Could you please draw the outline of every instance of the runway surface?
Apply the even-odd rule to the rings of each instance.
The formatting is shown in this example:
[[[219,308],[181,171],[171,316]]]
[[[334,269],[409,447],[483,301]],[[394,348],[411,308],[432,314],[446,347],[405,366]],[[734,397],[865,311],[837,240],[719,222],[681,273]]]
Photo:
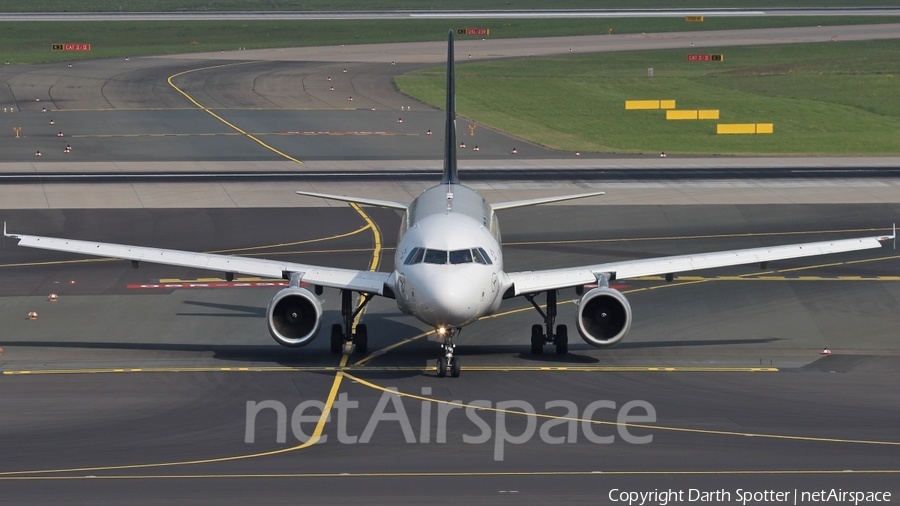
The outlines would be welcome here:
[[[266,334],[263,310],[278,287],[170,288],[209,283],[222,275],[147,265],[135,271],[124,261],[93,261],[6,245],[2,252],[3,378],[0,442],[8,456],[0,470],[5,496],[19,503],[39,492],[51,500],[109,502],[149,494],[153,501],[240,503],[264,492],[268,504],[295,501],[297,488],[313,503],[420,501],[606,502],[609,489],[698,488],[828,488],[897,490],[893,475],[898,455],[896,386],[900,353],[896,338],[900,258],[891,248],[809,261],[782,261],[763,272],[753,266],[712,271],[666,283],[663,279],[630,280],[619,287],[632,301],[636,324],[625,343],[600,351],[577,341],[567,357],[528,354],[526,330],[539,319],[523,300],[507,301],[502,315],[467,327],[458,343],[464,366],[462,378],[438,380],[430,369],[438,350],[419,323],[398,313],[391,300],[377,300],[363,317],[370,329],[370,358],[349,354],[338,391],[361,403],[347,416],[347,435],[361,436],[386,386],[436,401],[526,401],[543,413],[562,416],[565,410],[544,408],[548,400],[572,400],[581,412],[592,402],[646,400],[655,408],[658,421],[631,432],[654,439],[646,445],[627,444],[613,426],[597,426],[596,435],[617,437],[611,445],[588,442],[578,426],[578,443],[547,444],[536,434],[525,445],[504,444],[504,460],[495,460],[496,441],[467,445],[462,435],[478,436],[478,427],[460,408],[447,415],[446,442],[437,443],[437,406],[431,416],[429,443],[407,443],[398,422],[383,422],[367,444],[340,444],[336,423],[324,424],[325,444],[234,461],[156,466],[289,449],[300,444],[288,428],[285,443],[277,443],[275,412],[259,414],[254,444],[246,443],[246,403],[277,400],[291,413],[302,400],[326,400],[342,360],[328,352],[325,338],[297,351],[280,347]],[[898,205],[756,206],[641,206],[623,207],[561,206],[505,212],[503,219],[507,269],[545,268],[609,260],[883,233],[869,228],[897,216]],[[365,269],[373,254],[372,232],[351,208],[289,210],[17,211],[11,217],[34,233],[208,251],[238,248],[248,254]],[[381,269],[390,269],[398,216],[391,210],[367,210],[385,238]],[[402,400],[420,442],[422,399]],[[326,290],[324,327],[337,320],[337,295]],[[574,294],[563,291],[560,320],[572,324]],[[513,436],[528,429],[521,416],[505,416]],[[600,410],[593,418],[615,422],[616,411]],[[454,489],[452,496],[430,497],[435,487]],[[496,412],[482,415],[496,431]],[[49,290],[61,296],[59,302],[46,302]],[[35,322],[24,317],[30,309],[41,314]],[[548,435],[567,435],[562,425]],[[307,242],[343,233],[348,237]],[[275,221],[289,226],[258,227]],[[834,353],[821,359],[824,346]]]
[[[283,280],[239,279],[227,283],[220,273],[93,259],[20,248],[7,239],[0,250],[0,449],[0,492],[5,503],[122,504],[361,503],[621,504],[619,492],[681,490],[686,503],[691,490],[738,492],[843,490],[900,494],[898,303],[900,299],[900,256],[891,246],[853,254],[684,274],[670,283],[652,276],[615,285],[630,299],[636,320],[625,343],[598,351],[571,333],[571,354],[528,354],[528,327],[540,319],[525,300],[508,300],[500,314],[466,328],[458,341],[463,377],[437,379],[433,369],[438,349],[428,330],[386,299],[375,299],[362,318],[369,328],[370,354],[332,355],[323,336],[299,351],[277,346],[265,329],[265,308]],[[390,76],[433,58],[426,45],[394,66],[376,62],[390,57],[369,47],[354,55],[364,63],[342,63],[340,48],[285,54],[286,63],[235,61],[201,61],[202,56],[95,61],[0,70],[9,87],[0,97],[18,109],[0,121],[22,121],[24,139],[1,138],[2,174],[142,173],[146,174],[323,171],[433,170],[441,138],[421,134],[442,114],[408,102],[390,86]],[[505,211],[501,217],[507,271],[542,269],[610,260],[885,234],[900,212],[895,177],[748,179],[754,169],[896,169],[896,159],[761,161],[727,161],[738,176],[728,180],[630,179],[593,181],[571,176],[473,181],[491,202],[582,191],[603,184],[609,195],[580,203]],[[81,184],[36,181],[0,185],[2,216],[14,232],[273,258],[344,267],[391,269],[399,219],[395,211],[351,207],[297,197],[293,190],[308,189],[408,201],[430,183],[399,178],[387,181],[116,182]],[[486,161],[466,157],[464,164],[505,174],[547,165],[561,170],[659,170],[659,159],[574,159],[477,127]],[[382,400],[385,414],[404,409],[411,425],[385,420],[366,430]],[[339,294],[325,291],[323,329],[338,320]],[[574,291],[561,292],[560,323],[575,322]],[[687,170],[711,168],[708,159],[671,160]],[[305,400],[332,407],[331,422],[315,407],[294,411]],[[631,410],[632,420],[615,425],[631,400],[650,403]],[[523,157],[511,164],[505,151],[514,141]],[[248,418],[248,401],[271,406]],[[284,406],[283,438],[279,437],[278,406]],[[51,145],[37,164],[32,150]],[[383,397],[385,388],[396,388],[404,397]],[[358,132],[390,128],[394,135]],[[345,110],[352,91],[356,110]],[[535,417],[517,414],[532,405]],[[330,75],[337,91],[324,88]]]

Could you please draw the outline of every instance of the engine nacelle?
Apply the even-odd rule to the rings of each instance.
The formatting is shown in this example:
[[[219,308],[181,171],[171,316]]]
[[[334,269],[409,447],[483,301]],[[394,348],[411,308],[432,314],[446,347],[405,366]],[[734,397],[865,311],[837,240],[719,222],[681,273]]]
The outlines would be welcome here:
[[[272,336],[279,344],[289,347],[300,347],[310,343],[316,336],[320,328],[323,311],[319,299],[305,288],[291,287],[279,291],[268,305],[266,312],[269,331]]]
[[[600,287],[591,290],[582,296],[577,313],[577,327],[580,334],[585,341],[592,346],[601,347],[611,346],[619,342],[629,331],[632,319],[632,314],[630,305],[624,295],[618,291],[608,287]]]

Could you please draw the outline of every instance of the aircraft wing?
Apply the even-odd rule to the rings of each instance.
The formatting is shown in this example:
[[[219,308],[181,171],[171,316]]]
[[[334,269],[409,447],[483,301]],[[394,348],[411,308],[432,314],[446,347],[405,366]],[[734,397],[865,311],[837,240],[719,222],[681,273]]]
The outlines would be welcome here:
[[[601,191],[599,192],[594,192],[579,194],[550,197],[515,201],[511,201],[494,204],[490,207],[495,211],[516,208],[543,204],[578,199],[603,195],[606,193]]]
[[[231,273],[236,273],[275,278],[289,278],[291,273],[301,273],[300,281],[310,284],[382,295],[390,274],[386,273],[316,266],[272,260],[134,246],[7,233],[4,225],[4,236],[19,239],[19,246],[135,261],[187,267]]]
[[[624,279],[730,266],[753,264],[779,260],[798,258],[869,249],[881,247],[881,241],[896,238],[896,232],[892,236],[870,237],[747,249],[614,262],[579,267],[547,270],[506,273],[513,286],[514,295],[518,295],[595,283],[600,276],[604,275],[609,279]]]
[[[359,204],[364,204],[379,207],[396,209],[401,210],[405,210],[408,208],[408,204],[391,201],[364,198],[360,197],[352,197],[339,195],[300,191],[296,191],[296,194],[313,197]]]

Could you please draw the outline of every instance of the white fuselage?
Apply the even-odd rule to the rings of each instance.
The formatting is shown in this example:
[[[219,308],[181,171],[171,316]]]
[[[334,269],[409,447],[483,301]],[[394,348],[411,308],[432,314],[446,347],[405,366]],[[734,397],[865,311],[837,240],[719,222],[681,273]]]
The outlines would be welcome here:
[[[395,296],[400,310],[436,328],[460,328],[498,310],[505,288],[499,225],[489,204],[476,191],[461,185],[438,185],[425,191],[409,205],[401,225],[395,259]]]

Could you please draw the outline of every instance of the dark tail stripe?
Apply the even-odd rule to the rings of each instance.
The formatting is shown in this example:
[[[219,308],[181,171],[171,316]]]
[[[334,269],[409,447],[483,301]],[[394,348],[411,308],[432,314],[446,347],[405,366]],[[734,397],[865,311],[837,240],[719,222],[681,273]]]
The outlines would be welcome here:
[[[444,168],[441,184],[459,184],[457,161],[456,130],[455,117],[455,84],[454,65],[454,37],[453,30],[449,30],[448,35],[448,52],[447,71],[446,102],[445,148]]]

